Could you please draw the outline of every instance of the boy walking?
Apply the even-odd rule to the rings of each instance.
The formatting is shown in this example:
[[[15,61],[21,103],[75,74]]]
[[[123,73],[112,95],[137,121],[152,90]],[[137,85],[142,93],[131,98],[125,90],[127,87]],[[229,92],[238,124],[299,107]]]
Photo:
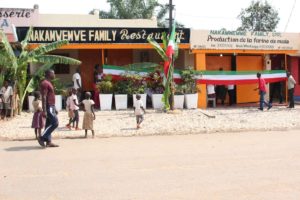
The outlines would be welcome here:
[[[137,125],[137,129],[139,129],[141,124],[142,123],[144,119],[143,115],[146,113],[144,108],[143,103],[141,99],[141,97],[138,93],[136,96],[136,100],[134,106],[134,111],[136,118]]]

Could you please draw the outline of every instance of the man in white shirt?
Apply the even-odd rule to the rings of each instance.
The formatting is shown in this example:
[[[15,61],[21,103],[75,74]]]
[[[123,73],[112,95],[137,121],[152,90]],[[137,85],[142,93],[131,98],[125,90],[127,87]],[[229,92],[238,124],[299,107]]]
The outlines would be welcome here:
[[[294,108],[294,88],[296,84],[296,82],[293,77],[290,73],[291,72],[287,72],[287,80],[288,90],[289,106],[286,108]]]
[[[10,83],[6,80],[5,79],[3,87],[1,89],[0,94],[4,95],[3,96],[3,100],[4,102],[3,101],[5,112],[5,118],[9,112],[12,108],[13,89],[9,84]]]
[[[73,84],[73,89],[74,87],[77,91],[77,94],[78,100],[81,100],[81,95],[82,83],[81,79],[80,70],[78,67],[76,70],[76,73],[74,73],[72,78]]]

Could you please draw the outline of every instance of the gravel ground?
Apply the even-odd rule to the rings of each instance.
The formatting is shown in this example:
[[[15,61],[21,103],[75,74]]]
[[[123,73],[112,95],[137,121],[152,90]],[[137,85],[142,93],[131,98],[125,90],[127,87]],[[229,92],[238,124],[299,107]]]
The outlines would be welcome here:
[[[184,110],[173,113],[166,113],[149,109],[145,115],[145,119],[141,129],[136,130],[135,118],[133,114],[133,110],[119,111],[97,111],[94,125],[96,137],[130,136],[165,135],[196,134],[202,133],[229,132],[254,131],[266,131],[300,129],[300,105],[293,109],[288,109],[282,106],[274,107],[270,110],[260,111],[255,107],[245,108],[223,108],[200,110],[202,109],[192,110]],[[8,121],[0,121],[0,140],[6,140],[30,139],[34,137],[34,132],[31,127],[32,113],[23,112],[20,116]],[[59,127],[53,135],[54,138],[75,138],[84,136],[84,131],[69,130],[64,127],[68,120],[66,111],[61,111],[58,116],[60,124]],[[80,128],[81,126],[84,112],[80,112]]]

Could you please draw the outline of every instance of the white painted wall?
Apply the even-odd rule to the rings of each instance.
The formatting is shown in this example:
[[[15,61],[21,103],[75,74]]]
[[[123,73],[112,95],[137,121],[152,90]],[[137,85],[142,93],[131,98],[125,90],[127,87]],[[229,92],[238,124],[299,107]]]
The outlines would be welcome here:
[[[99,17],[100,16],[92,14],[88,15],[62,14],[40,14],[39,13],[37,22],[34,26],[49,27],[132,27],[141,28],[145,27],[150,28],[156,28],[157,26],[157,20],[155,19],[99,19]]]

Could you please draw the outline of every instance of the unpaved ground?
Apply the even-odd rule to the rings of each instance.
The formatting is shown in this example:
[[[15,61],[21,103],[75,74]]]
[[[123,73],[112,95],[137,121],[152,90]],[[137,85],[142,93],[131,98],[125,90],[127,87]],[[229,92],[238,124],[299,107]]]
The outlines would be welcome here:
[[[219,133],[213,134],[184,135],[137,137],[121,137],[89,139],[60,139],[54,141],[60,144],[60,148],[46,149],[41,149],[34,140],[18,141],[0,141],[0,199],[7,200],[92,200],[96,199],[131,200],[181,199],[222,200],[300,200],[300,130],[293,131],[231,133],[223,134]]]
[[[280,107],[276,106],[270,110],[260,111],[255,107],[245,108],[224,108],[201,110],[184,110],[179,112],[179,114],[167,114],[160,111],[148,110],[141,130],[136,130],[135,125],[135,118],[132,110],[120,111],[96,111],[96,120],[94,124],[96,135],[98,137],[125,136],[146,135],[167,135],[190,134],[224,132],[259,131],[282,130],[300,129],[300,107],[298,106],[294,109],[288,109],[283,106]],[[23,139],[29,139],[35,137],[31,127],[32,113],[22,113],[22,115],[14,119],[7,122],[0,121],[0,140]],[[52,135],[57,138],[70,138],[79,137],[84,135],[84,131],[69,131],[64,127],[68,120],[66,111],[60,111],[59,115],[60,128]],[[80,125],[81,127],[83,113],[80,111]]]

